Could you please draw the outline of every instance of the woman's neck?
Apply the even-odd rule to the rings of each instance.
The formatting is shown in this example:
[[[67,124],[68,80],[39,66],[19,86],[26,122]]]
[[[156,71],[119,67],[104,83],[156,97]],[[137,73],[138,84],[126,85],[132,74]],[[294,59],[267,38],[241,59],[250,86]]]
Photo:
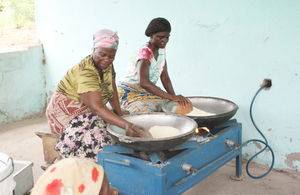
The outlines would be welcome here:
[[[153,52],[153,53],[158,51],[159,48],[154,45],[150,40],[149,43]]]
[[[151,41],[149,41],[150,46],[153,53],[155,59],[157,59],[158,54],[158,50],[159,48],[153,45]]]
[[[103,77],[103,73],[102,69],[101,69],[97,67],[96,68],[98,71],[99,75],[102,81]]]

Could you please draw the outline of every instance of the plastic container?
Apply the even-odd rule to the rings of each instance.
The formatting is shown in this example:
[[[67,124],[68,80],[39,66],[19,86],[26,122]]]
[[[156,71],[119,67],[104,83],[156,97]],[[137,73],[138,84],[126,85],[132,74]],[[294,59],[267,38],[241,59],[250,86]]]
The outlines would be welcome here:
[[[7,155],[1,152],[0,153],[0,194],[3,195],[10,195],[14,194],[14,190],[16,186],[16,182],[15,182],[13,177],[14,165],[13,159],[11,158]]]
[[[14,190],[14,195],[20,195],[27,194],[31,188],[32,188],[34,183],[33,180],[33,176],[32,169],[33,163],[28,161],[22,161],[14,160],[14,170],[13,175],[15,183],[16,181],[16,186]]]

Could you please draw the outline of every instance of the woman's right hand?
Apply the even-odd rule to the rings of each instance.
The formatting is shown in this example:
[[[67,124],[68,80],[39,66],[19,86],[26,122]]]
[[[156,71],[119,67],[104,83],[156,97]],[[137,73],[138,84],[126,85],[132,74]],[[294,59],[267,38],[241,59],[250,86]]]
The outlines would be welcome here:
[[[173,96],[172,101],[177,102],[182,106],[185,107],[189,105],[190,104],[191,104],[190,100],[187,98],[181,95],[175,95],[177,96]]]
[[[132,128],[128,128],[125,133],[128,136],[134,137],[149,138],[153,138],[152,134],[146,129],[143,127],[139,125],[135,124],[134,124],[130,127]]]
[[[126,136],[135,137],[142,137],[140,134],[133,130],[133,127],[137,125],[131,124],[133,123],[128,123],[127,125],[126,123],[125,130],[125,134]]]

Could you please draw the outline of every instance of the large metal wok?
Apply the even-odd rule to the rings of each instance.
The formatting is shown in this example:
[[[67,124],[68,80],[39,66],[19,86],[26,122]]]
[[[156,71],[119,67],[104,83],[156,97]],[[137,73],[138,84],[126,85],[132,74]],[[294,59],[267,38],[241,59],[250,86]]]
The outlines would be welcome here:
[[[107,129],[109,134],[115,142],[121,145],[135,150],[142,151],[161,151],[171,149],[184,143],[188,141],[194,134],[197,127],[197,123],[193,120],[185,116],[170,113],[170,114],[162,112],[155,112],[151,113],[145,113],[129,115],[123,116],[122,118],[130,122],[135,124],[140,125],[149,130],[151,127],[156,125],[161,126],[170,126],[176,128],[180,131],[181,135],[171,137],[163,138],[141,138],[126,136],[125,134],[125,130],[113,125],[108,125]]]
[[[186,116],[194,120],[198,123],[198,127],[214,127],[223,123],[227,121],[234,116],[238,109],[238,106],[234,103],[228,100],[212,97],[207,97],[195,96],[193,97],[187,97],[192,103],[194,108],[195,107],[206,112],[214,113],[216,115],[208,116]],[[163,104],[162,109],[164,112],[168,113],[172,113],[172,108],[178,104],[177,102],[169,101],[168,101]]]

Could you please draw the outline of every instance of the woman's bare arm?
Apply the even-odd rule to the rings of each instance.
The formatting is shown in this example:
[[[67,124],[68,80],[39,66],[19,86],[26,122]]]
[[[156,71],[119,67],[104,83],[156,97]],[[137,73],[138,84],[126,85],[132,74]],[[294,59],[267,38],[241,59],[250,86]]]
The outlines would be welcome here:
[[[84,104],[85,104],[90,108],[93,113],[98,115],[99,116],[108,123],[119,127],[126,130],[126,135],[130,136],[139,137],[140,135],[133,131],[132,128],[133,124],[119,117],[107,109],[105,105],[103,105],[103,104],[100,92],[88,92],[86,93],[80,94],[80,97]]]
[[[139,85],[143,88],[148,92],[150,93],[164,98],[167,99],[173,100],[173,98],[172,94],[170,94],[162,90],[152,83],[149,79],[149,69],[150,63],[148,60],[144,59],[143,59],[138,62],[138,77]]]
[[[118,116],[122,116],[122,112],[120,106],[118,95],[117,89],[115,81],[115,80],[114,78],[112,82],[113,88],[113,96],[111,100],[109,102],[114,111]]]
[[[169,94],[174,95],[175,95],[175,94],[170,78],[168,74],[167,67],[167,62],[165,62],[165,64],[164,68],[160,77],[161,79],[161,81],[165,89]]]
[[[146,90],[148,92],[161,97],[174,101],[180,102],[180,104],[184,107],[186,107],[190,102],[189,100],[181,95],[176,95],[172,86],[171,81],[168,75],[166,63],[164,69],[161,75],[162,83],[167,92],[166,92],[162,90],[152,83],[149,79],[149,70],[150,62],[147,60],[143,59],[138,62],[138,74],[139,82],[140,86]]]

